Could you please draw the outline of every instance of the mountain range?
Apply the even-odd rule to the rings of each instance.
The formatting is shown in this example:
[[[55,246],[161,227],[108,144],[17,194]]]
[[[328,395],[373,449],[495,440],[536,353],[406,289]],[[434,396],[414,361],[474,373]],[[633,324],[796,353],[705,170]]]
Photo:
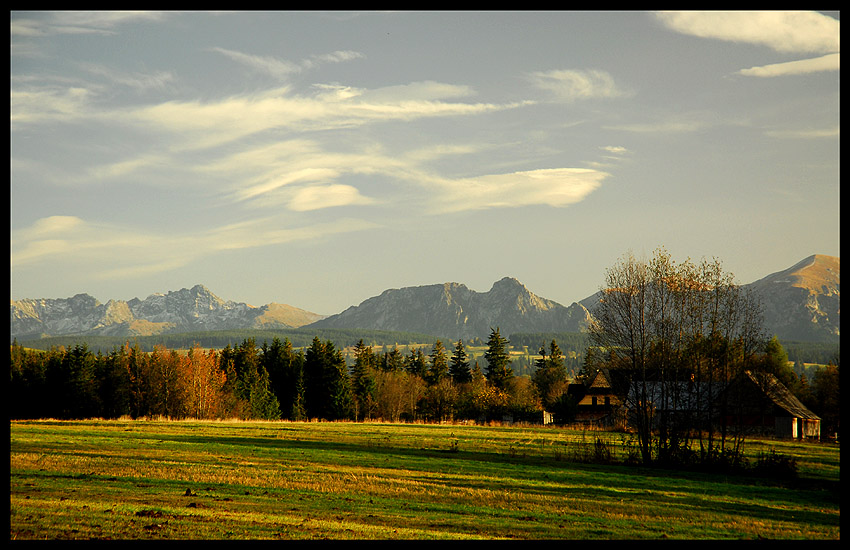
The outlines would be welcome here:
[[[447,337],[451,340],[488,337],[491,328],[499,327],[501,334],[506,336],[516,332],[579,332],[586,327],[591,316],[585,307],[577,303],[567,307],[534,294],[515,278],[506,277],[494,283],[489,292],[481,293],[471,290],[462,284],[448,283],[388,290],[340,313],[315,322],[311,325],[320,328],[367,328],[377,330],[401,330]]]
[[[10,312],[11,338],[23,341],[47,336],[85,335],[141,336],[154,334],[233,329],[282,329],[303,327],[384,330],[430,334],[450,340],[487,337],[492,327],[498,327],[503,336],[521,332],[581,332],[590,321],[597,294],[568,306],[537,296],[516,279],[507,277],[495,282],[488,292],[475,292],[459,282],[390,289],[342,312],[327,317],[284,304],[272,303],[259,307],[221,299],[202,285],[128,301],[109,300],[105,305],[86,293],[63,299],[32,299],[12,300]],[[806,341],[838,341],[840,334],[840,258],[814,254],[789,268],[748,284],[761,297],[766,330],[782,339]]]
[[[278,329],[299,327],[314,322],[324,316],[284,304],[271,303],[258,308],[244,303],[223,300],[199,283],[190,289],[153,294],[142,300],[135,298],[129,301],[110,300],[104,305],[88,294],[80,294],[64,299],[25,299],[11,302],[11,336],[20,340],[62,335],[142,336],[169,333],[235,329]]]

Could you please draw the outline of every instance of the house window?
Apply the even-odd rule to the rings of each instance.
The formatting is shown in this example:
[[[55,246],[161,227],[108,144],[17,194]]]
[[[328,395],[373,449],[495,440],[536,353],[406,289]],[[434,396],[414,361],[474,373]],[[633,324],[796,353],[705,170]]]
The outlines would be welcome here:
[[[597,398],[596,396],[592,396],[592,406],[596,406],[597,404]]]
[[[605,404],[605,406],[610,406],[610,398],[609,396],[605,396],[604,400]]]

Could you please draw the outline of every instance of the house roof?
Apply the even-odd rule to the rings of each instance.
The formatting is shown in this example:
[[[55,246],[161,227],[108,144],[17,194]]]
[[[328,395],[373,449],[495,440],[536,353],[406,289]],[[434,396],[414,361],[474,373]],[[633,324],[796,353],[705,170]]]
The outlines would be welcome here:
[[[627,399],[630,404],[638,403],[643,395],[658,408],[671,411],[683,411],[694,410],[700,399],[698,392],[705,397],[718,397],[725,389],[730,387],[735,382],[704,382],[697,386],[684,382],[670,382],[634,381],[630,386]],[[746,371],[743,381],[749,381],[768,399],[775,405],[786,411],[790,416],[806,419],[821,419],[800,402],[775,376],[769,373]]]
[[[785,410],[795,417],[807,419],[819,419],[821,418],[810,410],[795,396],[772,374],[761,372],[745,371],[748,378],[758,387],[762,389],[767,397],[777,405]]]

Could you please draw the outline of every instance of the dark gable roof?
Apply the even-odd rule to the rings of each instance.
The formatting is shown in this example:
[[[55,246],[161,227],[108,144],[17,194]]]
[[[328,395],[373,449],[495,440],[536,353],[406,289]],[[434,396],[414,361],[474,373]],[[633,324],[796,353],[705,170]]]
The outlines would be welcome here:
[[[820,420],[820,417],[811,411],[800,402],[798,398],[791,393],[775,376],[770,373],[746,371],[746,374],[755,385],[763,390],[766,396],[777,405],[785,410],[793,416],[799,418]]]
[[[695,410],[700,397],[695,392],[697,387],[685,382],[677,382],[633,381],[628,390],[627,401],[632,405],[642,400],[641,395],[662,409],[672,411],[682,411]],[[792,417],[807,419],[820,420],[818,416],[801,403],[775,376],[770,373],[746,371],[745,375],[737,384],[749,382],[772,403],[785,411]],[[702,394],[709,398],[716,397],[736,383],[714,382],[708,383],[704,382],[698,386]]]

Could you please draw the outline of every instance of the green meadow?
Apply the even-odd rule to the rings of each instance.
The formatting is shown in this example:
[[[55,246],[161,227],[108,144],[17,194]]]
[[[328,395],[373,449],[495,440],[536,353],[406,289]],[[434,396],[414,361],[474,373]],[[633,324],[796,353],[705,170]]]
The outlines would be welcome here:
[[[591,464],[573,460],[599,438],[619,454],[627,442],[623,434],[542,427],[361,423],[116,420],[10,422],[10,539],[699,539],[840,539],[839,445],[751,439],[745,445],[748,458],[773,450],[798,461],[798,479],[777,479],[665,470],[618,464]]]

